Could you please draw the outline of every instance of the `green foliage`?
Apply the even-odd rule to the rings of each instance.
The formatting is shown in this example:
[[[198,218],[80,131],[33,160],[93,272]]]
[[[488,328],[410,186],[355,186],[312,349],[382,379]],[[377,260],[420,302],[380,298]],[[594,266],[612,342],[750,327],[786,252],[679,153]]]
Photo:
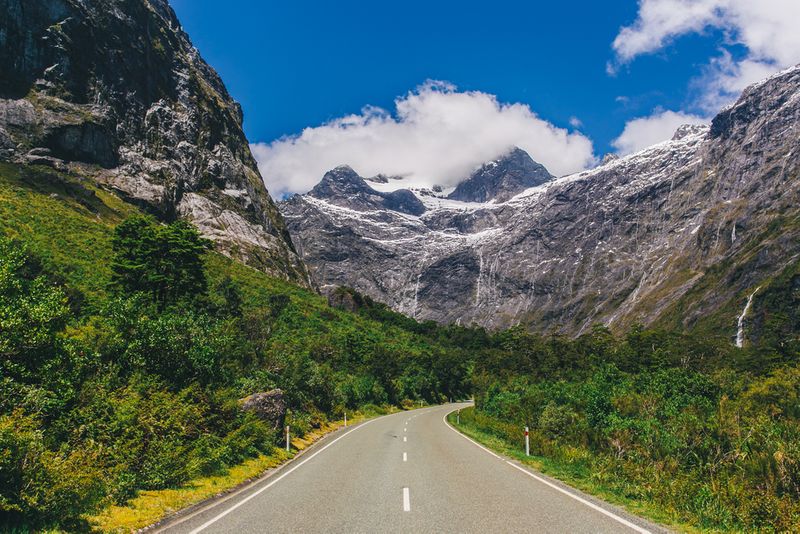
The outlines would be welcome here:
[[[502,334],[509,354],[477,364],[480,371],[476,376],[477,410],[473,416],[462,414],[462,419],[518,449],[522,426],[531,426],[531,452],[556,463],[578,480],[590,481],[623,498],[646,502],[681,522],[704,528],[743,531],[792,531],[800,514],[800,409],[800,366],[796,363],[764,373],[758,368],[743,370],[741,360],[731,360],[732,369],[718,364],[709,370],[706,358],[682,358],[680,352],[703,344],[688,334],[679,335],[636,328],[623,338],[613,338],[595,330],[592,340],[578,339],[561,355],[554,353],[548,340],[514,331]],[[559,364],[528,370],[526,362],[590,362],[600,349],[613,364],[579,364],[575,372],[563,374]],[[595,342],[600,333],[602,349]]]
[[[193,300],[206,295],[207,285],[202,258],[205,251],[210,248],[211,242],[201,237],[196,229],[187,222],[179,220],[167,225],[160,225],[152,217],[137,215],[127,219],[117,226],[112,242],[114,257],[111,264],[112,273],[112,283],[124,293],[130,294],[140,292],[148,294],[160,309],[184,299]]]
[[[80,519],[100,506],[125,502],[140,490],[176,487],[196,477],[217,473],[259,454],[270,454],[278,438],[272,424],[240,411],[239,399],[256,392],[282,388],[289,407],[288,419],[299,430],[313,430],[345,410],[381,414],[386,404],[464,396],[469,391],[467,346],[487,334],[467,329],[440,329],[431,324],[421,324],[386,309],[353,313],[331,308],[321,296],[261,273],[210,251],[194,229],[183,223],[160,224],[103,190],[92,188],[78,177],[0,164],[0,233],[14,236],[15,242],[0,236],[0,464],[0,494],[0,529],[81,528]]]
[[[69,312],[65,294],[41,274],[39,267],[26,252],[24,246],[19,246],[0,236],[0,369],[3,375],[24,379],[34,378],[45,361],[55,349],[57,332],[65,325]]]
[[[78,448],[65,452],[50,451],[45,444],[44,431],[35,419],[24,416],[19,410],[7,415],[0,415],[0,517],[5,517],[7,524],[17,524],[35,528],[39,526],[58,522],[67,527],[77,527],[81,522],[77,519],[80,514],[97,506],[104,494],[103,477],[96,464],[97,452],[89,448]]]

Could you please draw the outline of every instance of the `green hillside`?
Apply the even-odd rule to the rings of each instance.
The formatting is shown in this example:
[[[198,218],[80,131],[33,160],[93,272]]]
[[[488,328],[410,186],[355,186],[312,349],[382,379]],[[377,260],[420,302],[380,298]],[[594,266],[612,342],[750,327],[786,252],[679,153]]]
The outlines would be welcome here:
[[[537,467],[660,522],[717,531],[787,531],[800,522],[800,371],[800,306],[800,273],[795,263],[761,285],[747,328],[748,345],[735,349],[727,328],[743,303],[732,303],[687,331],[680,326],[680,309],[672,310],[660,329],[635,326],[620,336],[599,325],[579,338],[526,333],[520,326],[501,332],[417,322],[347,288],[336,292],[332,307],[325,298],[209,251],[199,256],[195,273],[191,261],[173,263],[179,277],[201,275],[188,290],[160,300],[147,284],[164,282],[163,270],[151,272],[129,257],[138,244],[165,255],[150,258],[161,268],[202,241],[185,223],[158,224],[112,193],[79,176],[49,169],[0,163],[0,528],[88,530],[87,517],[114,504],[125,504],[144,490],[181,490],[191,481],[203,480],[202,485],[244,465],[272,465],[280,435],[276,425],[240,410],[239,400],[253,393],[281,388],[288,408],[287,421],[298,435],[321,430],[343,413],[383,405],[406,406],[475,394],[476,408],[460,418],[467,432],[504,452],[519,451],[521,428],[528,426]]]
[[[107,504],[124,502],[140,490],[173,487],[195,477],[217,473],[250,457],[270,452],[278,440],[273,427],[238,408],[238,398],[279,387],[284,393],[293,430],[301,435],[348,411],[373,405],[409,405],[418,400],[436,402],[467,393],[467,359],[456,343],[469,329],[423,327],[374,303],[364,303],[356,313],[330,307],[325,298],[211,252],[203,256],[208,292],[158,307],[143,296],[112,285],[114,228],[140,210],[81,177],[45,168],[0,163],[0,369],[0,450],[0,507],[4,524],[31,527],[58,524],[66,528],[81,528],[83,515]]]

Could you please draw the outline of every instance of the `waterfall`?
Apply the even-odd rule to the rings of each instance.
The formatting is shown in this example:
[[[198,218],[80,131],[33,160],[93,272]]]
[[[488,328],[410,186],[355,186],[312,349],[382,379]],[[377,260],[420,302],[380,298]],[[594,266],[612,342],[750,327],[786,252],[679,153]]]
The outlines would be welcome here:
[[[752,302],[754,297],[756,293],[761,287],[757,287],[749,296],[746,304],[741,314],[738,319],[738,327],[736,339],[736,346],[742,349],[744,341],[744,321],[752,306]]]

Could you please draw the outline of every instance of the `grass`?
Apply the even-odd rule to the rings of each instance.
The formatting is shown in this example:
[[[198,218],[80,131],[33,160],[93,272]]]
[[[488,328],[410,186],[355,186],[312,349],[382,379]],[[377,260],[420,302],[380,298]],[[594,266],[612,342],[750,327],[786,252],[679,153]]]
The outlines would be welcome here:
[[[82,317],[88,317],[100,313],[109,296],[111,241],[115,226],[127,217],[142,212],[137,207],[124,201],[114,193],[79,175],[42,167],[0,163],[0,234],[23,241],[32,253],[39,257],[47,271],[62,279],[65,285],[78,293]],[[277,320],[271,320],[267,353],[303,354],[321,346],[342,347],[352,339],[365,339],[366,350],[373,345],[392,347],[399,353],[416,355],[428,350],[428,341],[398,327],[374,321],[363,316],[331,308],[322,296],[239,263],[213,251],[205,258],[210,288],[229,275],[240,286],[245,308],[261,315],[254,315],[254,321],[268,313],[276,296],[288,297],[288,303]],[[271,454],[252,458],[220,474],[196,479],[180,487],[142,492],[124,506],[111,506],[88,518],[99,531],[126,532],[145,527],[181,509],[233,488],[268,471],[294,455],[276,448]],[[323,424],[292,441],[295,452],[305,448],[341,424],[334,422]],[[387,409],[367,405],[360,414],[349,415],[352,422],[387,413]]]
[[[9,237],[23,239],[33,252],[44,261],[51,270],[82,291],[91,304],[105,293],[110,274],[108,266],[111,255],[111,236],[114,226],[123,219],[137,210],[114,195],[76,177],[63,174],[44,167],[29,167],[0,163],[0,230]]]
[[[702,532],[694,527],[681,522],[671,513],[656,506],[652,503],[629,498],[602,483],[583,465],[578,462],[572,464],[561,462],[542,456],[525,456],[524,449],[523,433],[521,428],[519,443],[512,443],[496,435],[476,422],[474,418],[474,407],[462,409],[459,424],[455,412],[448,414],[448,422],[464,434],[492,450],[515,460],[539,472],[556,479],[607,502],[621,507],[630,513],[642,517],[676,531],[691,533]]]
[[[328,434],[343,427],[344,421],[340,420],[324,424],[301,437],[296,437],[291,440],[292,452],[276,447],[270,455],[260,455],[231,468],[222,474],[195,479],[180,487],[160,490],[142,491],[124,506],[110,506],[98,514],[88,518],[93,527],[103,532],[115,533],[130,532],[147,527],[164,519],[178,511],[232,490],[243,484],[261,477],[271,470],[294,458],[297,454]],[[356,424],[371,418],[397,411],[397,407],[383,407],[383,410],[370,410],[363,412],[357,412],[348,417],[348,425]]]
[[[107,297],[111,278],[110,266],[112,255],[111,240],[115,226],[128,216],[141,212],[138,208],[99,186],[90,179],[44,167],[0,163],[0,234],[24,241],[32,253],[41,258],[48,271],[61,277],[69,287],[79,290],[83,298],[84,314],[97,311]],[[249,308],[269,308],[271,298],[277,295],[288,296],[290,304],[272,336],[277,351],[288,345],[294,350],[308,350],[322,339],[330,340],[331,345],[353,332],[369,332],[376,340],[410,354],[417,353],[425,343],[403,330],[377,323],[361,316],[330,308],[325,298],[311,291],[244,265],[216,252],[210,252],[205,260],[211,288],[229,274],[240,286],[245,306]]]

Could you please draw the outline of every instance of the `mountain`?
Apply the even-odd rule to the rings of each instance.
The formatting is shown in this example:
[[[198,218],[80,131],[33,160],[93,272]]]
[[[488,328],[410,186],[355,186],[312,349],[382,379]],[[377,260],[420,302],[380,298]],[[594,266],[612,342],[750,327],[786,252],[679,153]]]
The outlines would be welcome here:
[[[528,153],[519,148],[515,147],[507,154],[497,160],[483,165],[465,180],[459,183],[453,192],[449,193],[448,198],[468,202],[487,202],[493,200],[497,202],[504,202],[526,189],[543,184],[554,178],[543,166],[532,159]]]
[[[555,329],[575,335],[598,322],[620,330],[636,323],[693,326],[703,325],[736,337],[738,320],[752,291],[761,286],[752,306],[753,327],[769,320],[759,303],[770,300],[770,285],[798,270],[800,251],[798,168],[800,149],[800,68],[792,68],[748,88],[736,103],[719,113],[710,126],[684,126],[668,141],[623,158],[608,158],[595,169],[552,180],[537,172],[539,184],[505,201],[465,202],[416,191],[427,210],[418,216],[382,209],[365,210],[305,194],[281,205],[291,234],[320,285],[348,285],[416,318],[500,328],[520,323],[539,331]],[[459,195],[467,199],[487,198],[495,183],[489,163],[469,179]]]
[[[226,254],[273,275],[309,286],[308,271],[296,253],[283,220],[262,181],[242,129],[242,109],[229,95],[217,73],[202,59],[183,30],[167,0],[0,0],[0,95],[0,160],[23,165],[44,165],[92,180],[168,221],[180,217],[190,220]]]
[[[385,209],[391,210],[412,215],[420,215],[425,212],[425,207],[412,192],[406,189],[401,189],[386,193],[377,191],[368,185],[365,179],[360,176],[349,166],[340,166],[326,173],[322,180],[307,194],[311,197],[325,201],[334,205],[362,211]]]

